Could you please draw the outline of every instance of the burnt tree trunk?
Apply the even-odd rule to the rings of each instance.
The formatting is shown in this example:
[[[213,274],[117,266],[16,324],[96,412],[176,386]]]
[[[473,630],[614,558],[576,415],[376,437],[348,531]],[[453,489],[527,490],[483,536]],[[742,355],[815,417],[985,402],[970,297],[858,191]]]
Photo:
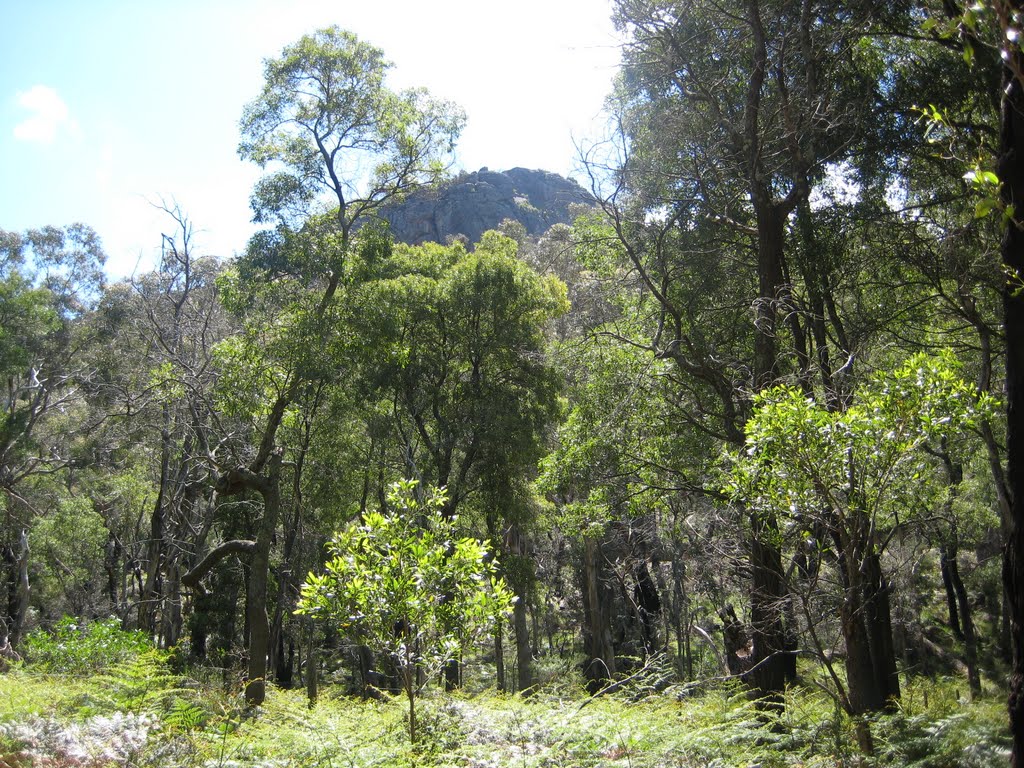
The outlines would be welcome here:
[[[595,693],[605,686],[616,674],[616,662],[611,630],[611,617],[607,614],[612,604],[603,565],[603,557],[599,540],[589,536],[585,541],[584,549],[582,581],[586,622],[585,643],[585,673],[591,693]]]
[[[163,405],[163,426],[161,432],[161,449],[159,489],[150,520],[150,530],[146,549],[145,576],[138,609],[138,627],[152,637],[157,631],[162,589],[161,578],[166,513],[165,509],[171,496],[170,483],[170,465],[172,449],[169,406]]]
[[[900,696],[900,691],[896,660],[895,644],[893,639],[890,596],[892,588],[891,583],[883,576],[879,554],[873,551],[866,556],[864,564],[865,578],[864,598],[865,612],[865,621],[869,637],[872,664],[878,689],[882,697],[884,706],[891,706]]]
[[[750,647],[750,642],[745,628],[736,615],[735,608],[730,604],[720,611],[719,616],[723,623],[722,628],[726,667],[729,674],[746,679],[751,666]]]
[[[750,20],[754,38],[753,76],[749,85],[746,120],[751,123],[746,130],[750,146],[751,199],[757,223],[757,269],[759,282],[755,316],[754,352],[754,388],[760,390],[772,385],[777,375],[778,355],[778,300],[784,281],[785,226],[795,201],[773,201],[769,179],[764,177],[759,154],[760,142],[755,140],[760,102],[760,91],[766,74],[767,58],[764,30],[756,3],[750,3]],[[777,521],[771,516],[753,515],[751,521],[750,564],[751,568],[751,628],[753,643],[753,667],[751,679],[765,703],[777,707],[788,679],[784,609],[786,597],[784,585],[781,553],[777,544]]]
[[[636,585],[634,591],[634,602],[637,607],[642,630],[645,653],[649,655],[658,650],[658,617],[662,610],[661,600],[655,583],[652,577],[646,560],[642,560],[634,566],[633,574]]]
[[[777,531],[775,519],[756,516],[753,522],[753,533],[750,545],[751,570],[752,576],[751,599],[752,670],[751,679],[765,703],[774,706],[781,703],[781,695],[787,682],[787,648],[784,615],[785,594],[780,551],[774,542]]]
[[[274,534],[280,514],[281,499],[280,490],[281,454],[277,451],[269,459],[267,476],[260,485],[259,489],[264,501],[263,516],[250,563],[250,572],[246,603],[246,615],[249,628],[249,656],[245,694],[246,702],[251,705],[261,704],[265,700],[267,663],[269,650],[270,630],[267,609],[267,598],[270,569],[269,563]]]
[[[846,648],[846,658],[845,665],[847,676],[850,714],[855,716],[884,709],[885,698],[878,681],[873,664],[870,638],[864,620],[865,612],[860,584],[847,588],[840,611],[841,626]]]
[[[949,545],[942,545],[940,549],[940,573],[946,598],[950,629],[956,638],[964,639],[959,613],[957,596],[953,581],[952,569],[956,563],[956,551],[954,550],[951,556]]]
[[[973,611],[966,588],[960,575],[956,557],[950,560],[950,574],[954,591],[960,610],[964,648],[964,659],[967,669],[969,688],[973,699],[981,695],[981,686],[980,673],[978,665],[978,652],[977,635],[973,620]]]
[[[847,709],[850,715],[858,716],[884,709],[900,696],[891,623],[890,588],[881,571],[880,560],[869,534],[867,521],[863,517],[848,530],[833,533],[843,586],[843,602],[840,608],[841,629],[846,649],[845,665],[848,679]]]
[[[1024,209],[1024,84],[1015,73],[1024,71],[1024,54],[1017,44],[1008,44],[1004,53],[998,169],[1003,203],[1016,212],[1008,222],[1001,246],[1001,259],[1008,276],[1003,289],[1004,323],[1006,342],[1006,383],[1007,417],[1006,462],[1010,502],[1008,519],[1004,521],[1003,580],[1008,604],[1012,652],[1012,667],[1008,703],[1012,740],[1012,765],[1024,767],[1024,293],[1021,289],[1024,278],[1024,232],[1018,222]],[[1005,0],[1006,11],[1024,13],[1024,0]]]
[[[517,691],[526,692],[533,686],[533,676],[532,672],[533,660],[531,637],[527,619],[527,593],[520,595],[513,607],[513,622],[516,645],[517,671]]]

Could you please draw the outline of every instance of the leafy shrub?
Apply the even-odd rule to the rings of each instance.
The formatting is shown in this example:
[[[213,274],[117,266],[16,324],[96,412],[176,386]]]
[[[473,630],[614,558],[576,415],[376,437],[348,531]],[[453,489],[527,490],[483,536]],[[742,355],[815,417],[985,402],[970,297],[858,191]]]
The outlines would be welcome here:
[[[27,665],[42,672],[73,674],[87,674],[107,669],[114,665],[131,659],[145,652],[153,650],[152,644],[143,631],[131,630],[122,630],[120,621],[114,618],[90,622],[80,622],[70,617],[63,617],[52,631],[36,630],[26,636],[23,651]]]
[[[408,699],[410,742],[417,742],[415,700],[422,686],[421,679],[428,679],[473,642],[492,630],[499,617],[510,612],[513,596],[497,573],[497,565],[484,542],[456,536],[455,521],[444,514],[444,490],[428,490],[423,501],[416,499],[416,480],[393,483],[388,496],[389,511],[364,513],[360,519],[335,534],[328,546],[332,555],[322,576],[311,572],[302,587],[302,595],[296,613],[336,621],[351,632],[354,638],[395,663],[402,687]]]

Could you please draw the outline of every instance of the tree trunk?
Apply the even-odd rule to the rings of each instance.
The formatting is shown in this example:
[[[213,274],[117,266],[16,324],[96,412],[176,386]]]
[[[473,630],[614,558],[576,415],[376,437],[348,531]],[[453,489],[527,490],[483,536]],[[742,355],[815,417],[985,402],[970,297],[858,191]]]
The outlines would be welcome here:
[[[1008,603],[1012,645],[1012,665],[1008,703],[1012,740],[1012,765],[1024,768],[1024,293],[1020,290],[1024,277],[1024,233],[1018,223],[1024,209],[1024,84],[1014,73],[1024,71],[1024,55],[1017,44],[1005,45],[1002,89],[999,154],[997,174],[1001,182],[1001,201],[1015,210],[1014,217],[1008,222],[1001,246],[1001,259],[1008,276],[1003,288],[1004,326],[1006,341],[1006,383],[1007,417],[1006,461],[1010,500],[1009,519],[1005,521],[1006,540],[1004,544],[1003,577]],[[1024,11],[1023,0],[1006,0],[1007,10],[1016,13]]]
[[[753,664],[752,681],[763,701],[770,706],[778,706],[787,680],[787,668],[784,605],[786,596],[782,578],[782,558],[777,543],[777,521],[769,517],[754,515],[751,522],[752,537],[750,545],[751,580],[751,628],[753,643]],[[758,238],[757,246],[759,286],[755,322],[754,353],[754,387],[759,391],[775,382],[777,363],[777,298],[783,280],[784,238],[787,209],[771,202],[769,190],[761,186],[755,177],[752,181],[753,190],[751,195],[757,220]]]
[[[161,446],[160,483],[156,500],[151,514],[149,538],[147,544],[145,580],[140,598],[138,613],[139,628],[152,637],[157,631],[157,617],[160,607],[162,588],[160,584],[165,520],[165,508],[170,491],[170,459],[172,451],[169,408],[166,404],[163,409],[163,428],[161,432]]]
[[[310,618],[307,621],[308,641],[305,666],[306,672],[306,690],[309,708],[315,706],[318,695],[319,671],[319,657],[315,622]]]
[[[758,391],[774,384],[776,378],[778,353],[777,336],[779,292],[783,283],[784,237],[787,211],[773,204],[768,197],[771,193],[766,190],[759,190],[752,193],[757,222],[757,249],[759,288],[755,311],[754,362],[754,386]]]
[[[637,607],[642,629],[645,654],[649,655],[657,651],[657,617],[661,612],[662,606],[658,591],[650,572],[647,561],[642,559],[634,568],[633,574],[636,585],[634,592],[634,602]]]
[[[455,657],[445,664],[444,671],[445,692],[450,692],[458,690],[462,684],[462,672],[461,657]]]
[[[877,686],[885,706],[891,706],[900,696],[900,691],[892,629],[890,592],[891,584],[883,578],[879,555],[873,552],[865,558],[865,593],[864,597],[865,621],[869,638],[872,665],[876,678]]]
[[[517,687],[520,692],[526,692],[530,690],[533,684],[532,665],[533,656],[531,640],[527,617],[527,606],[526,602],[527,594],[522,594],[513,606],[513,620],[516,643],[517,669]]]
[[[17,562],[18,585],[16,590],[15,611],[10,636],[10,645],[16,648],[19,644],[23,634],[29,607],[30,595],[29,568],[29,549],[27,529],[23,529],[19,537],[19,554]]]
[[[946,598],[950,629],[956,638],[963,639],[963,633],[960,620],[957,597],[951,572],[950,562],[955,563],[956,553],[954,552],[951,558],[946,546],[940,546],[940,573]]]
[[[114,533],[110,531],[104,550],[104,566],[107,577],[107,583],[106,587],[107,595],[112,611],[117,612],[120,604],[118,593],[118,578],[120,570],[122,549],[120,542]]]
[[[674,609],[673,614],[673,625],[676,644],[676,653],[679,660],[679,667],[684,679],[688,681],[693,679],[693,667],[689,640],[690,626],[689,601],[686,585],[686,566],[683,550],[681,543],[677,540],[673,547],[674,551],[672,560],[673,596]]]
[[[161,613],[160,632],[162,648],[171,648],[176,645],[181,635],[183,622],[181,600],[180,569],[180,563],[175,559],[169,566],[165,588],[166,593],[162,602],[164,608]]]
[[[496,680],[496,684],[498,691],[502,692],[506,691],[503,637],[504,631],[504,622],[500,616],[496,621],[494,637],[495,668]]]
[[[846,648],[846,666],[848,682],[847,710],[850,715],[857,716],[882,710],[899,698],[900,694],[891,622],[890,587],[883,577],[879,557],[871,541],[866,518],[853,521],[851,514],[850,530],[834,535],[843,584],[843,603],[840,609],[841,628]]]
[[[602,556],[599,540],[589,536],[585,541],[583,564],[583,589],[585,614],[587,625],[585,635],[585,648],[586,658],[584,671],[591,693],[595,693],[606,685],[616,674],[615,654],[611,636],[610,619],[606,610],[611,604],[603,575]]]
[[[860,584],[856,582],[848,586],[840,612],[840,616],[846,651],[845,667],[847,672],[848,694],[851,715],[858,716],[883,709],[886,702],[884,693],[879,686],[879,678],[873,665],[871,642],[864,619],[865,610]]]
[[[779,706],[782,701],[781,695],[787,682],[787,657],[784,612],[785,593],[782,578],[781,554],[774,541],[777,537],[776,520],[755,516],[750,551],[752,583],[751,593],[752,681],[764,703],[769,706]]]
[[[256,706],[264,703],[266,692],[266,677],[270,632],[267,605],[268,584],[270,571],[269,563],[274,533],[280,513],[280,475],[282,458],[279,451],[275,451],[268,461],[268,474],[261,489],[264,503],[263,516],[250,563],[250,571],[246,602],[246,615],[249,628],[249,654],[245,697],[247,705]]]
[[[962,629],[962,635],[965,650],[964,659],[967,669],[969,688],[973,700],[981,695],[981,683],[978,665],[978,657],[977,636],[973,621],[973,610],[970,604],[968,593],[960,575],[957,561],[955,557],[951,559],[949,567],[951,580],[960,610]]]
[[[736,615],[735,608],[730,604],[720,611],[719,616],[722,621],[723,641],[726,669],[729,675],[741,677],[745,679],[751,667],[750,644],[745,628]]]

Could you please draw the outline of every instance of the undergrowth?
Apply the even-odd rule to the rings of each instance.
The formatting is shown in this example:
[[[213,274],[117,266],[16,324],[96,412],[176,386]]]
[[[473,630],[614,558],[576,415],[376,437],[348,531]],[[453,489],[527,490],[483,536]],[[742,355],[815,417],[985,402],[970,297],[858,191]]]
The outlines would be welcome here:
[[[409,745],[404,700],[362,701],[328,691],[312,709],[301,691],[270,688],[265,704],[256,710],[246,709],[240,692],[170,672],[165,655],[148,650],[120,660],[90,677],[58,675],[28,664],[0,676],[0,765],[161,766],[291,766],[335,768],[354,766],[518,767],[529,768],[592,766],[631,768],[757,766],[761,768],[904,765],[919,768],[970,768],[1007,763],[1008,739],[1002,696],[994,694],[969,704],[959,697],[964,685],[950,680],[912,680],[905,687],[900,709],[871,720],[877,754],[866,759],[856,753],[853,726],[827,695],[816,689],[790,689],[781,716],[768,720],[740,687],[717,686],[699,692],[676,686],[659,691],[633,688],[590,700],[571,672],[548,681],[529,697],[485,691],[452,696],[429,691],[422,705],[420,743]]]
[[[64,616],[51,631],[39,629],[27,634],[22,651],[25,658],[37,671],[70,674],[90,674],[152,650],[151,643],[144,632],[122,630],[120,621],[114,618],[90,622],[85,622]]]

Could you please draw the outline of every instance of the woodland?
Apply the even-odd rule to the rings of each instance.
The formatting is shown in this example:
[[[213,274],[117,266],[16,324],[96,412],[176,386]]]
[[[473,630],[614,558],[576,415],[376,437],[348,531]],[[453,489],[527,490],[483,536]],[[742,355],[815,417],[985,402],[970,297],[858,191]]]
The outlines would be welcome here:
[[[230,261],[204,254],[187,210],[161,202],[168,224],[154,271],[109,282],[99,235],[84,223],[0,234],[0,514],[0,766],[211,765],[1024,766],[1024,238],[1018,208],[1024,196],[1024,3],[847,0],[614,0],[614,19],[625,41],[605,138],[580,143],[579,163],[595,201],[537,238],[509,219],[478,242],[395,243],[380,214],[410,193],[451,179],[464,113],[425,90],[392,91],[385,53],[337,26],[310,33],[265,62],[263,87],[240,115],[238,154],[264,171],[250,198],[259,233]]]

